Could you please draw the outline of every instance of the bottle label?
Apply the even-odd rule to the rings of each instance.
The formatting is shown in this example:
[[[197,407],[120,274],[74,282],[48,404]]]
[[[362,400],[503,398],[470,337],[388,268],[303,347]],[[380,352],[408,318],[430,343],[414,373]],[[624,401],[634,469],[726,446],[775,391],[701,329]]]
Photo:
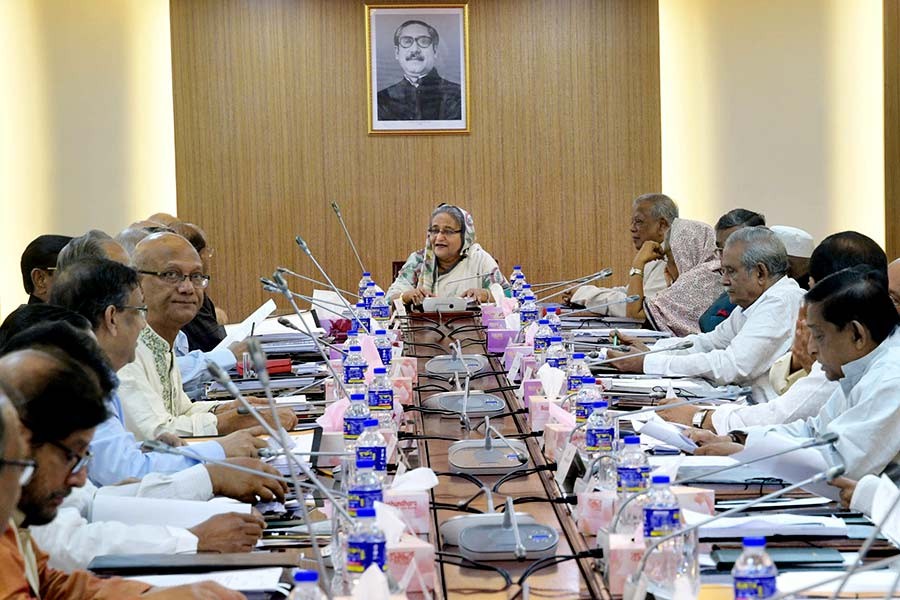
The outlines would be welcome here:
[[[386,554],[385,541],[362,541],[352,540],[348,542],[347,559],[347,571],[354,573],[363,573],[371,564],[375,564],[383,571],[385,571]]]
[[[348,495],[348,511],[350,515],[355,517],[357,509],[366,508],[375,508],[375,502],[383,502],[383,494],[381,489],[362,490],[351,488]]]
[[[377,350],[381,360],[383,366],[388,367],[391,365],[392,359],[392,346],[386,346],[384,347],[378,347]]]
[[[365,308],[371,310],[372,306],[372,304],[375,298],[374,295],[370,295],[364,294],[362,300],[365,306]]]
[[[365,447],[358,447],[356,453],[357,460],[362,459],[370,459],[374,461],[374,471],[379,472],[386,472],[387,458],[386,447],[382,446],[367,446]]]
[[[530,324],[537,320],[538,312],[536,309],[528,309],[526,310],[520,310],[520,316],[521,326],[525,327]]]
[[[582,378],[579,374],[579,376],[569,376],[567,379],[567,390],[570,392],[575,392],[581,389],[582,385]]]
[[[345,415],[343,427],[343,440],[356,440],[364,430],[364,423],[367,417],[346,417]]]
[[[537,354],[545,352],[548,347],[549,347],[550,341],[548,337],[539,337],[535,336],[534,341],[534,353]]]
[[[644,491],[646,488],[646,480],[640,467],[617,467],[618,483],[618,491],[626,493],[635,493]]]
[[[734,599],[760,599],[772,597],[777,593],[776,578],[774,575],[761,576],[756,577],[735,575],[734,580]]]
[[[576,402],[576,410],[575,415],[576,419],[576,423],[585,423],[589,415],[589,411],[592,411],[592,408],[585,404],[581,402]]]
[[[390,316],[390,308],[387,304],[377,305],[372,304],[371,309],[371,317],[381,322],[389,320]]]
[[[551,330],[554,334],[559,334],[561,330],[561,322],[552,321],[548,324]]]
[[[590,452],[612,452],[613,448],[614,428],[591,428],[587,429],[586,436],[586,450]]]
[[[555,357],[547,356],[546,363],[552,367],[565,370],[567,363],[567,358],[564,356],[559,357]]]
[[[651,468],[649,465],[645,465],[639,468],[644,481],[644,488],[648,488],[650,484],[650,480]]]
[[[360,365],[349,365],[345,364],[343,368],[344,372],[344,383],[349,384],[360,384],[365,382],[365,375],[368,365],[364,364]]]
[[[644,508],[644,535],[646,538],[666,536],[681,528],[680,508],[649,508]]]
[[[369,390],[367,399],[370,410],[393,410],[393,390]]]

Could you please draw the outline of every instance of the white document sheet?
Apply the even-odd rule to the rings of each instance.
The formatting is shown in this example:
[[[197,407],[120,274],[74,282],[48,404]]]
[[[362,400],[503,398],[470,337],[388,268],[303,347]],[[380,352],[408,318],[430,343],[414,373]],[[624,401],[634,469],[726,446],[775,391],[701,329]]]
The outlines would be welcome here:
[[[649,462],[652,467],[659,467],[675,461],[680,461],[680,466],[685,468],[698,467],[708,468],[710,470],[733,465],[737,463],[735,459],[729,456],[654,456],[652,455],[648,457]]]
[[[771,536],[775,534],[797,536],[827,536],[831,537],[847,535],[847,527],[843,520],[834,517],[782,514],[761,513],[748,516],[738,516],[719,519],[701,527],[700,536],[706,538],[726,538],[752,536]],[[693,525],[709,519],[709,515],[683,510],[683,516],[687,525]]]
[[[93,522],[104,521],[115,521],[127,524],[164,525],[175,527],[191,528],[215,515],[234,512],[244,514],[251,514],[251,505],[224,498],[215,499],[207,502],[197,501],[117,496],[98,494],[94,500],[89,520]]]
[[[793,451],[774,458],[762,460],[751,465],[756,469],[793,484],[804,480],[833,466],[826,459],[824,454],[818,448],[806,448]],[[742,451],[731,456],[736,460],[741,462],[772,454],[790,448],[798,448],[805,440],[800,440],[770,431],[753,444],[748,446]],[[839,500],[839,489],[822,481],[802,488],[808,492],[834,500]]]
[[[321,318],[334,320],[344,318],[348,303],[343,300],[342,297],[335,292],[330,290],[321,290],[317,289],[313,291],[313,297],[317,302],[313,306]]]
[[[839,585],[840,579],[829,583],[819,583],[835,577],[839,574],[834,571],[793,571],[779,574],[777,578],[777,589],[783,593],[788,593],[817,584],[808,592],[804,592],[802,596],[830,597]],[[860,598],[865,597],[884,598],[897,576],[897,572],[893,570],[876,570],[863,573],[857,573],[850,577],[839,598]],[[900,597],[900,590],[895,590],[893,597]]]
[[[642,423],[636,419],[631,420],[633,428],[642,435],[650,436],[666,445],[674,447],[691,455],[697,448],[697,444],[684,435],[682,430],[663,420],[651,412],[655,417],[646,422]]]
[[[670,387],[680,390],[697,393],[714,391],[715,387],[703,379],[685,378],[674,379],[666,378],[628,378],[624,377],[612,378],[601,377],[604,389],[613,392],[624,392],[647,393],[657,390],[667,391]]]
[[[171,586],[188,585],[208,581],[213,581],[228,589],[240,591],[278,591],[282,589],[279,583],[283,569],[279,567],[266,567],[268,568],[208,572],[210,573],[159,575],[143,575],[131,577],[125,579],[144,582],[153,586]]]
[[[295,314],[289,314],[282,317],[270,317],[257,324],[253,335],[285,334],[298,335],[304,335],[292,329],[280,324],[278,318],[285,318],[305,333],[308,329],[314,335],[324,335],[324,330],[316,326],[314,317],[310,311],[302,311],[303,321]],[[226,331],[227,329],[232,326],[227,326]]]
[[[274,312],[276,306],[274,300],[269,299],[242,322],[235,326],[226,329],[227,333],[226,337],[215,347],[216,351],[227,347],[236,342],[242,341],[249,336],[252,329],[255,334],[255,327],[257,326]]]

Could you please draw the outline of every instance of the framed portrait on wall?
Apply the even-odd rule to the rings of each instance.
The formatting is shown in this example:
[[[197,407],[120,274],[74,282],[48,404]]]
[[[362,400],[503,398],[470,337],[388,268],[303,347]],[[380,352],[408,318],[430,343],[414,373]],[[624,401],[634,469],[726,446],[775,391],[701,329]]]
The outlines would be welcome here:
[[[367,68],[369,134],[457,134],[469,132],[468,70],[468,8],[466,4],[406,4],[400,5],[366,4]]]

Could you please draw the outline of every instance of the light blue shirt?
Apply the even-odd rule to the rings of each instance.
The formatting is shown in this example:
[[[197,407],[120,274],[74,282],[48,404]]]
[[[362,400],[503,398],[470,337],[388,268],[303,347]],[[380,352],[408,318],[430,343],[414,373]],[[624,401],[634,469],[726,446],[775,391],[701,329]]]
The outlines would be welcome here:
[[[205,352],[198,350],[190,351],[187,337],[183,332],[179,331],[175,339],[174,348],[178,368],[182,377],[184,391],[191,400],[195,401],[201,398],[206,384],[213,380],[207,369],[207,362],[212,361],[219,365],[222,369],[227,371],[235,367],[236,360],[232,352],[227,348]]]
[[[114,390],[106,405],[112,415],[97,427],[89,448],[93,458],[88,465],[88,476],[93,483],[98,486],[115,484],[129,478],[141,478],[151,472],[172,473],[196,465],[198,461],[185,457],[155,452],[142,452],[133,434],[125,429],[121,402]],[[191,445],[191,451],[207,458],[221,460],[225,459],[225,451],[219,443],[210,441]]]

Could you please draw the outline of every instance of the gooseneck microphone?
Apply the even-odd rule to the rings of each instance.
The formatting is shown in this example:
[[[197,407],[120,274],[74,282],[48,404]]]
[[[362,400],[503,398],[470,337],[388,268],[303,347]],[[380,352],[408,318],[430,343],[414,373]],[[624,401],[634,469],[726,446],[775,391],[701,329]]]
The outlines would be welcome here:
[[[549,289],[574,283],[580,284],[590,280],[590,278],[602,273],[604,271],[600,271],[587,275],[570,279],[551,282],[531,283],[532,289],[534,290],[539,288],[545,291]]]
[[[566,312],[559,316],[563,317],[567,317],[584,312],[592,312],[602,308],[623,303],[628,304],[640,300],[641,296],[634,294],[621,299],[612,301],[575,310]]]
[[[290,275],[296,278],[310,282],[320,286],[328,288],[329,286],[325,283],[315,279],[297,273],[285,267],[277,267],[277,271]],[[341,293],[351,296],[359,298],[357,293],[352,292],[338,288]]]
[[[309,247],[302,237],[298,235],[295,239],[296,242],[301,249],[310,259],[325,279],[328,284],[329,288],[337,294],[347,310],[353,315],[355,314],[354,310],[346,300],[339,292],[339,290],[327,273],[322,267],[314,256]],[[366,333],[370,333],[368,328],[364,324],[360,323]]]
[[[364,266],[351,235],[350,234],[342,215],[340,208],[336,202],[332,202],[331,205],[342,227],[348,241],[360,266],[361,272],[366,272],[367,270]]]
[[[334,351],[347,356],[347,352],[338,346],[334,344],[325,341],[302,330],[285,317],[278,317],[277,322],[283,326],[293,330],[311,339],[314,343],[323,345]]]
[[[617,357],[609,358],[598,361],[591,361],[587,364],[591,366],[597,366],[606,364],[629,358],[663,352],[689,349],[693,347],[694,342],[690,340],[686,340],[680,343],[664,348],[657,348],[634,353],[627,353]]]
[[[545,296],[537,300],[537,302],[543,302],[568,291],[576,287],[598,280],[607,278],[611,276],[613,272],[611,268],[606,268],[587,278],[579,281],[547,296]]]

